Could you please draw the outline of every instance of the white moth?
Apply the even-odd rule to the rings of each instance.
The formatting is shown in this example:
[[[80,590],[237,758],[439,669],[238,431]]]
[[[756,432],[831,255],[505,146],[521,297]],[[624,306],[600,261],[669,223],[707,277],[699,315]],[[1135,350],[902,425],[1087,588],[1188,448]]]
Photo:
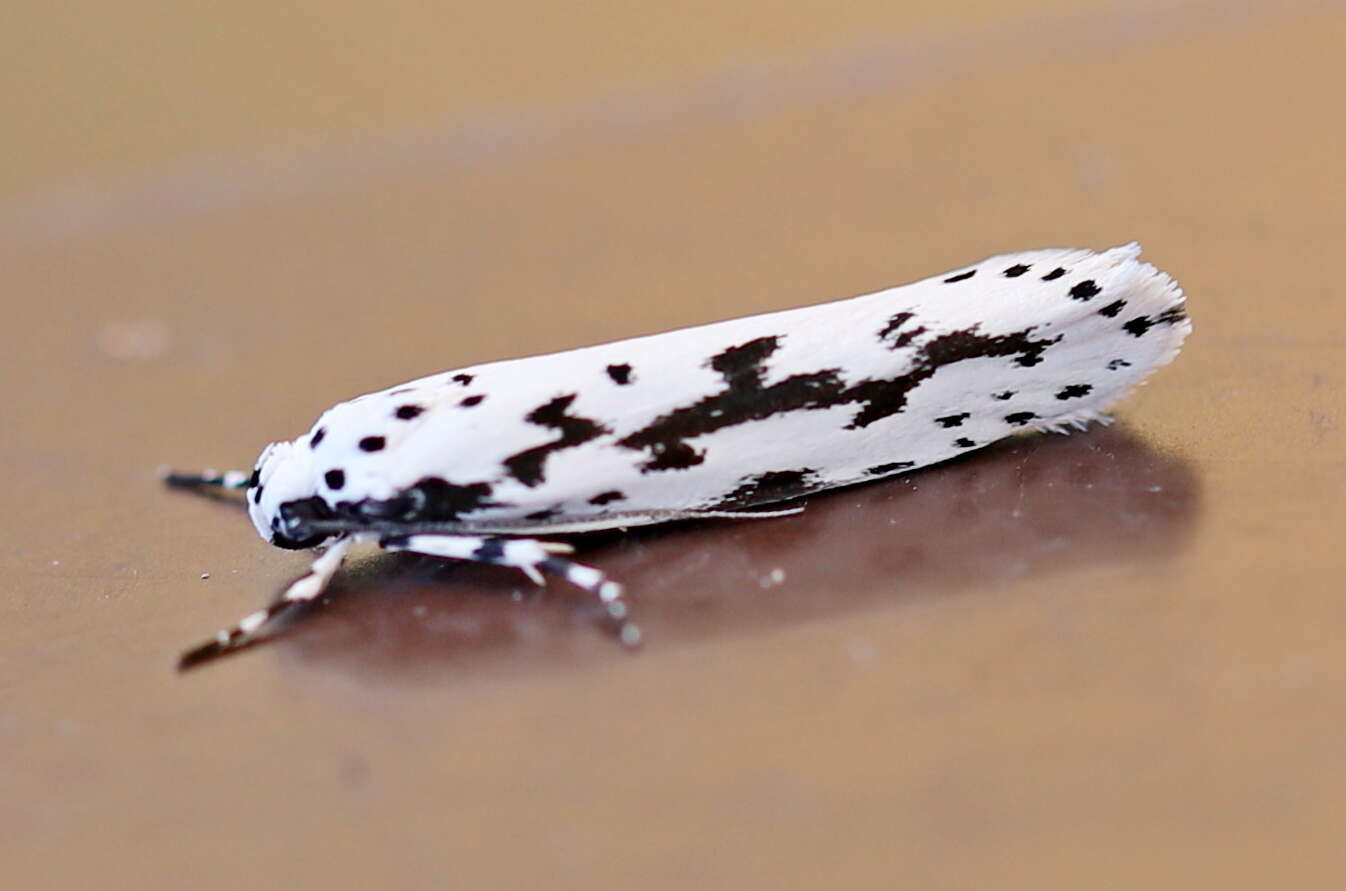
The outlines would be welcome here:
[[[515,567],[540,584],[547,572],[598,595],[627,644],[639,639],[617,582],[564,556],[571,548],[536,536],[619,528],[693,518],[776,517],[802,509],[760,511],[756,508],[941,462],[1021,431],[1080,429],[1174,357],[1191,328],[1182,291],[1172,279],[1141,260],[1135,243],[1103,252],[1057,249],[996,256],[960,271],[850,299],[436,374],[337,404],[299,438],[266,446],[251,473],[168,474],[170,484],[243,488],[252,522],[263,539],[283,548],[325,547],[310,569],[271,604],[183,656],[184,667],[244,646],[290,607],[317,599],[355,541],[374,542],[386,549]]]

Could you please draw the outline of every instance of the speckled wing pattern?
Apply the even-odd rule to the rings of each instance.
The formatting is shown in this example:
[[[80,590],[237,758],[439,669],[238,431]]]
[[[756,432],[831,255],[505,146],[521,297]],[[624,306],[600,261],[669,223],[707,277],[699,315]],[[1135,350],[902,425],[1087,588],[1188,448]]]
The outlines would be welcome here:
[[[338,404],[297,440],[268,445],[250,475],[239,471],[167,475],[171,484],[245,489],[249,513],[258,533],[284,548],[328,547],[274,601],[182,656],[181,667],[196,665],[256,642],[278,618],[319,597],[356,541],[436,557],[516,568],[537,583],[552,574],[597,596],[625,644],[640,642],[621,585],[597,569],[566,558],[571,546],[535,537],[697,518],[781,516],[761,506],[938,463],[1020,431],[1081,428],[1174,357],[1191,328],[1175,281],[1139,259],[1139,244],[1103,251],[1045,250],[995,257],[953,273],[859,297],[562,352],[480,365],[438,374]]]
[[[708,511],[750,508],[937,463],[1022,430],[1065,430],[1093,419],[1175,356],[1190,327],[1181,290],[1171,278],[1139,260],[1139,244],[1104,251],[1042,250],[994,257],[960,271],[849,299],[437,374],[341,404],[328,411],[296,446],[312,448],[321,497],[339,515],[458,522],[475,528],[534,533],[638,525]]]

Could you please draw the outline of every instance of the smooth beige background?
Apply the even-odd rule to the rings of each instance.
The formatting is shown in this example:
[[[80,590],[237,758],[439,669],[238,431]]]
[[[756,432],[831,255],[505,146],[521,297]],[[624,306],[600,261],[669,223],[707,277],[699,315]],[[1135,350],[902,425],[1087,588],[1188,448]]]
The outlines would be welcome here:
[[[495,4],[488,9],[219,6],[30,7],[4,29],[6,153],[1,209],[4,525],[0,596],[0,861],[6,887],[924,888],[1340,887],[1346,784],[1346,609],[1342,608],[1343,410],[1346,118],[1340,108],[1346,11],[1339,3],[1021,3],[811,5],[764,7]],[[1048,245],[1108,246],[1135,238],[1187,288],[1196,332],[1180,359],[1120,408],[1121,425],[1076,436],[1014,441],[926,473],[813,500],[803,517],[761,524],[699,526],[593,539],[584,556],[629,582],[649,644],[632,656],[595,631],[590,607],[558,586],[536,594],[507,573],[388,556],[358,561],[329,601],[275,641],[185,676],[171,670],[177,651],[265,601],[303,559],[262,545],[235,507],[160,489],[156,466],[246,466],[268,439],[295,435],[332,401],[444,368],[847,295],[935,273],[996,252]]]

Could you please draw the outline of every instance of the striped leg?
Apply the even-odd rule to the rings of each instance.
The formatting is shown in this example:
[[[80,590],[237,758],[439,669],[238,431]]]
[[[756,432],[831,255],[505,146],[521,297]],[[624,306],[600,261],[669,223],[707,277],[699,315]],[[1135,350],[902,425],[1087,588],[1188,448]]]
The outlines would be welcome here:
[[[235,470],[221,472],[211,469],[196,473],[186,473],[169,470],[161,470],[161,476],[166,484],[173,487],[188,488],[206,487],[211,488],[242,489],[248,487],[250,477],[247,472]]]
[[[518,568],[536,584],[544,584],[543,572],[563,579],[597,596],[617,628],[620,641],[627,646],[636,646],[640,641],[641,633],[638,627],[628,619],[629,607],[620,584],[609,579],[598,569],[574,562],[560,555],[569,553],[573,550],[569,545],[524,538],[506,538],[494,536],[450,534],[414,534],[385,537],[379,541],[384,549]]]
[[[212,639],[184,653],[180,658],[178,666],[180,670],[194,667],[259,640],[258,632],[275,619],[301,604],[312,602],[323,592],[341,565],[351,545],[351,540],[338,540],[314,560],[308,571],[285,588],[270,606],[247,615],[232,629],[222,630]]]

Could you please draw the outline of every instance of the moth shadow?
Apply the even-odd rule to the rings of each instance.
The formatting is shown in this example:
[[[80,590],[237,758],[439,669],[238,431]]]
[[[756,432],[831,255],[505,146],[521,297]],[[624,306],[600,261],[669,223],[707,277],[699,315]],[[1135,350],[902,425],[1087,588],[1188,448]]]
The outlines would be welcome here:
[[[1020,437],[921,472],[810,498],[805,513],[782,519],[705,522],[575,537],[579,557],[624,583],[648,648],[676,647],[684,642],[727,637],[904,600],[1003,588],[1018,580],[1105,562],[1160,558],[1180,548],[1198,512],[1200,485],[1188,462],[1158,452],[1122,428],[1112,427],[1080,435]],[[640,658],[618,646],[587,594],[555,581],[539,590],[514,571],[400,555],[382,555],[355,562],[333,585],[328,596],[276,642],[287,663],[385,679],[440,678],[471,671],[528,671],[597,661]]]

